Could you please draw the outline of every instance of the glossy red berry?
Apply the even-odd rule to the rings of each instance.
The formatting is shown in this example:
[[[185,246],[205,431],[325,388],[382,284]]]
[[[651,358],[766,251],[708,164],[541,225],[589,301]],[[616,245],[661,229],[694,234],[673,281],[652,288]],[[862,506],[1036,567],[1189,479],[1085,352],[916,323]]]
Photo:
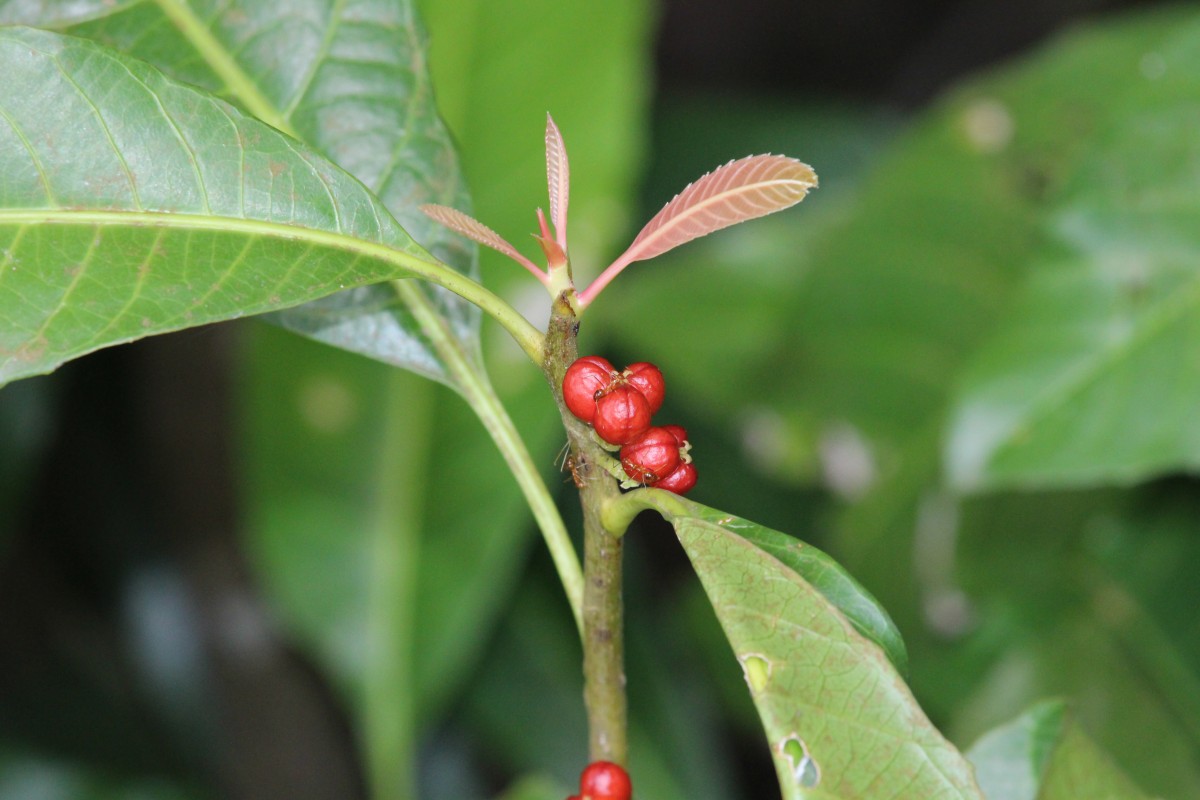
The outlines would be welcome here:
[[[585,800],[630,800],[632,793],[632,787],[629,775],[622,767],[612,762],[599,761],[589,764],[583,771],[580,782],[581,794]]]
[[[650,427],[651,415],[650,407],[645,398],[638,390],[626,384],[618,384],[597,398],[595,405],[595,413],[592,423],[597,435],[606,442],[617,445],[624,445],[641,434]]]
[[[655,484],[656,488],[664,489],[681,495],[685,494],[693,488],[697,481],[697,471],[693,463],[688,462],[680,464],[675,470]]]
[[[680,443],[673,432],[663,427],[651,427],[643,433],[622,447],[620,451],[620,459],[625,472],[629,478],[645,485],[652,485],[675,470],[680,462]]]
[[[570,411],[578,418],[586,422],[592,422],[595,414],[597,396],[609,388],[617,378],[617,373],[610,362],[600,356],[584,356],[573,362],[566,371],[562,385],[564,401]]]
[[[680,447],[682,447],[688,443],[688,438],[686,429],[682,426],[676,425],[666,425],[661,427],[662,429],[672,434]]]
[[[624,380],[641,392],[648,402],[652,414],[657,412],[661,408],[665,394],[665,381],[662,373],[656,365],[646,362],[638,362],[628,366],[622,373]]]

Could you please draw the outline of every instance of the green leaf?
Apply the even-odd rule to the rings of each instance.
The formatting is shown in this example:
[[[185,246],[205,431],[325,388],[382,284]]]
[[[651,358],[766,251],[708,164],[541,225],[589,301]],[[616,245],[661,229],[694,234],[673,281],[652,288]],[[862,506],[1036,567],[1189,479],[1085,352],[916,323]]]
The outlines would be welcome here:
[[[900,787],[897,798],[979,798],[967,763],[927,720],[885,652],[872,638],[882,638],[895,649],[901,642],[881,608],[828,556],[779,533],[658,490],[640,490],[625,495],[628,513],[638,508],[655,508],[672,523],[706,591],[741,666],[764,726],[785,799],[866,796],[872,786]]]
[[[1037,800],[1043,774],[1056,746],[1064,726],[1065,704],[1060,701],[1047,701],[1032,708],[1015,720],[986,734],[977,741],[966,755],[975,767],[977,780],[988,800]]]
[[[878,647],[860,635],[835,606],[794,570],[721,524],[683,516],[672,521],[737,656],[762,719],[785,799],[867,796],[875,786],[887,786],[893,798],[980,798],[967,763],[927,720],[903,681]]]
[[[0,381],[48,372],[66,360],[105,346],[151,334],[292,306],[345,288],[417,274],[453,280],[457,274],[431,260],[360,184],[310,150],[208,95],[164,77],[150,66],[86,41],[25,28],[0,31],[0,69],[8,78],[0,104],[0,306]]]
[[[1133,482],[1162,472],[1200,468],[1200,429],[1193,402],[1200,389],[1200,228],[1194,223],[1200,208],[1194,189],[1200,174],[1200,142],[1194,134],[1200,90],[1200,17],[1193,12],[1181,17],[1178,12],[1099,29],[1070,40],[1000,81],[976,88],[1002,99],[1018,132],[1030,125],[1035,131],[1014,141],[1026,158],[1050,168],[1036,251],[1029,255],[1031,272],[1005,322],[971,364],[957,397],[945,456],[950,479],[965,490],[1015,486],[1086,486]],[[1080,95],[1076,90],[1085,71],[1094,90]],[[1042,135],[1041,128],[1058,128],[1056,135]]]
[[[301,139],[365,183],[412,236],[440,259],[470,277],[478,277],[473,246],[431,222],[416,209],[424,201],[467,207],[469,203],[450,139],[436,113],[425,58],[424,34],[407,0],[364,0],[347,5],[311,0],[289,3],[249,2],[230,7],[209,1],[158,3],[142,0],[130,3],[50,4],[0,3],[0,20],[57,27],[107,44],[152,63],[171,76],[209,89],[281,130]],[[421,296],[400,297],[391,286],[364,286],[282,312],[273,319],[289,329],[456,386],[457,379],[414,315],[413,305],[432,307],[452,340],[470,362],[478,363],[479,310],[463,299],[436,287],[412,286]]]
[[[655,509],[676,527],[683,522],[705,523],[744,540],[796,574],[837,608],[860,634],[879,646],[898,671],[904,672],[907,668],[907,654],[902,637],[884,608],[837,562],[821,550],[789,535],[660,490],[625,494],[626,510]]]
[[[988,800],[1076,800],[1081,797],[1109,800],[1139,800],[1146,797],[1085,734],[1061,701],[1046,701],[1035,706],[1013,721],[984,735],[969,751],[968,756],[975,768],[978,781]]]

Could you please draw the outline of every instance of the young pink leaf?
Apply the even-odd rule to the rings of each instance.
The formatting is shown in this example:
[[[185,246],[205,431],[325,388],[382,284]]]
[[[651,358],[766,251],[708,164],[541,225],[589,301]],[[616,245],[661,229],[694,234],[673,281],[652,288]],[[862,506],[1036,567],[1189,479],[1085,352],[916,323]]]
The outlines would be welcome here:
[[[520,253],[515,248],[492,229],[470,216],[450,207],[434,204],[420,205],[420,210],[433,220],[455,232],[480,244],[487,246],[516,261],[530,271],[544,284],[547,279],[545,273]]]
[[[654,257],[692,240],[729,226],[785,209],[803,200],[809,190],[817,186],[817,176],[809,166],[795,159],[772,155],[759,155],[732,161],[690,184],[647,223],[626,251],[603,272],[579,297],[584,306],[629,263]]]
[[[551,116],[547,113],[547,121],[545,137],[547,170],[551,215],[555,230],[557,243],[565,252],[567,245],[567,212],[569,197],[569,167],[565,145],[560,132]]]

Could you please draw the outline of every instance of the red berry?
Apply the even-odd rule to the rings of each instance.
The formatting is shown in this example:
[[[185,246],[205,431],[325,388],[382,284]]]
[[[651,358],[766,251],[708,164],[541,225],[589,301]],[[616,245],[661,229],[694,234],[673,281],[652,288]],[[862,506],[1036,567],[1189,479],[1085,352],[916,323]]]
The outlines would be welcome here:
[[[578,418],[586,422],[592,422],[595,415],[597,395],[607,390],[618,376],[610,361],[598,356],[586,356],[578,359],[569,366],[565,374],[562,386],[564,401],[570,411]]]
[[[628,366],[623,372],[622,377],[632,386],[640,391],[645,397],[648,402],[652,414],[657,412],[661,408],[665,393],[665,381],[662,373],[656,365],[646,362],[638,362]]]
[[[625,384],[618,384],[602,395],[595,401],[595,413],[592,423],[596,432],[604,441],[618,445],[626,444],[650,427],[651,411],[645,398],[637,389]]]
[[[655,484],[656,488],[664,489],[681,495],[685,494],[693,488],[697,481],[697,471],[693,463],[682,463],[672,472]]]
[[[581,776],[580,787],[582,796],[591,800],[630,800],[632,793],[631,781],[627,772],[620,766],[612,762],[598,761],[590,764],[585,768]]]
[[[678,443],[679,446],[682,447],[687,444],[688,440],[687,432],[684,427],[677,425],[666,425],[661,428],[669,432],[670,432]]]
[[[621,448],[620,459],[628,477],[645,485],[652,485],[675,470],[680,461],[680,442],[670,430],[662,427],[651,427]]]

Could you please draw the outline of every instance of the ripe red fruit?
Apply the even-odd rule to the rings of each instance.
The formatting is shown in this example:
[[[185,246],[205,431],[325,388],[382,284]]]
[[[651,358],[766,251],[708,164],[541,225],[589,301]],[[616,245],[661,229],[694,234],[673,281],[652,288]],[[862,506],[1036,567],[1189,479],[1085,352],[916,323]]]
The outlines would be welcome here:
[[[656,488],[664,489],[681,495],[685,494],[693,488],[697,481],[697,471],[693,463],[688,462],[680,464],[675,470],[655,484]]]
[[[632,793],[631,781],[627,772],[620,766],[611,762],[599,761],[589,764],[583,771],[580,782],[581,795],[592,800],[630,800]]]
[[[629,478],[645,485],[653,485],[676,469],[680,462],[680,442],[673,432],[664,427],[650,427],[643,433],[622,447],[620,453],[620,460]],[[669,426],[675,428],[680,426]]]
[[[610,362],[600,356],[585,356],[574,361],[568,368],[564,376],[562,389],[565,404],[576,417],[586,422],[592,422],[595,414],[597,396],[611,386],[617,377],[617,373]]]
[[[682,426],[676,425],[666,425],[661,427],[662,429],[672,434],[680,447],[682,447],[688,443],[688,438],[686,429]]]
[[[641,392],[648,402],[652,414],[657,412],[661,408],[665,393],[665,381],[662,373],[656,365],[646,362],[638,362],[628,366],[622,373],[624,380]]]
[[[650,427],[651,411],[645,397],[636,389],[626,384],[617,384],[599,397],[595,403],[595,414],[591,421],[596,432],[604,441],[617,445],[623,445],[629,442]]]

